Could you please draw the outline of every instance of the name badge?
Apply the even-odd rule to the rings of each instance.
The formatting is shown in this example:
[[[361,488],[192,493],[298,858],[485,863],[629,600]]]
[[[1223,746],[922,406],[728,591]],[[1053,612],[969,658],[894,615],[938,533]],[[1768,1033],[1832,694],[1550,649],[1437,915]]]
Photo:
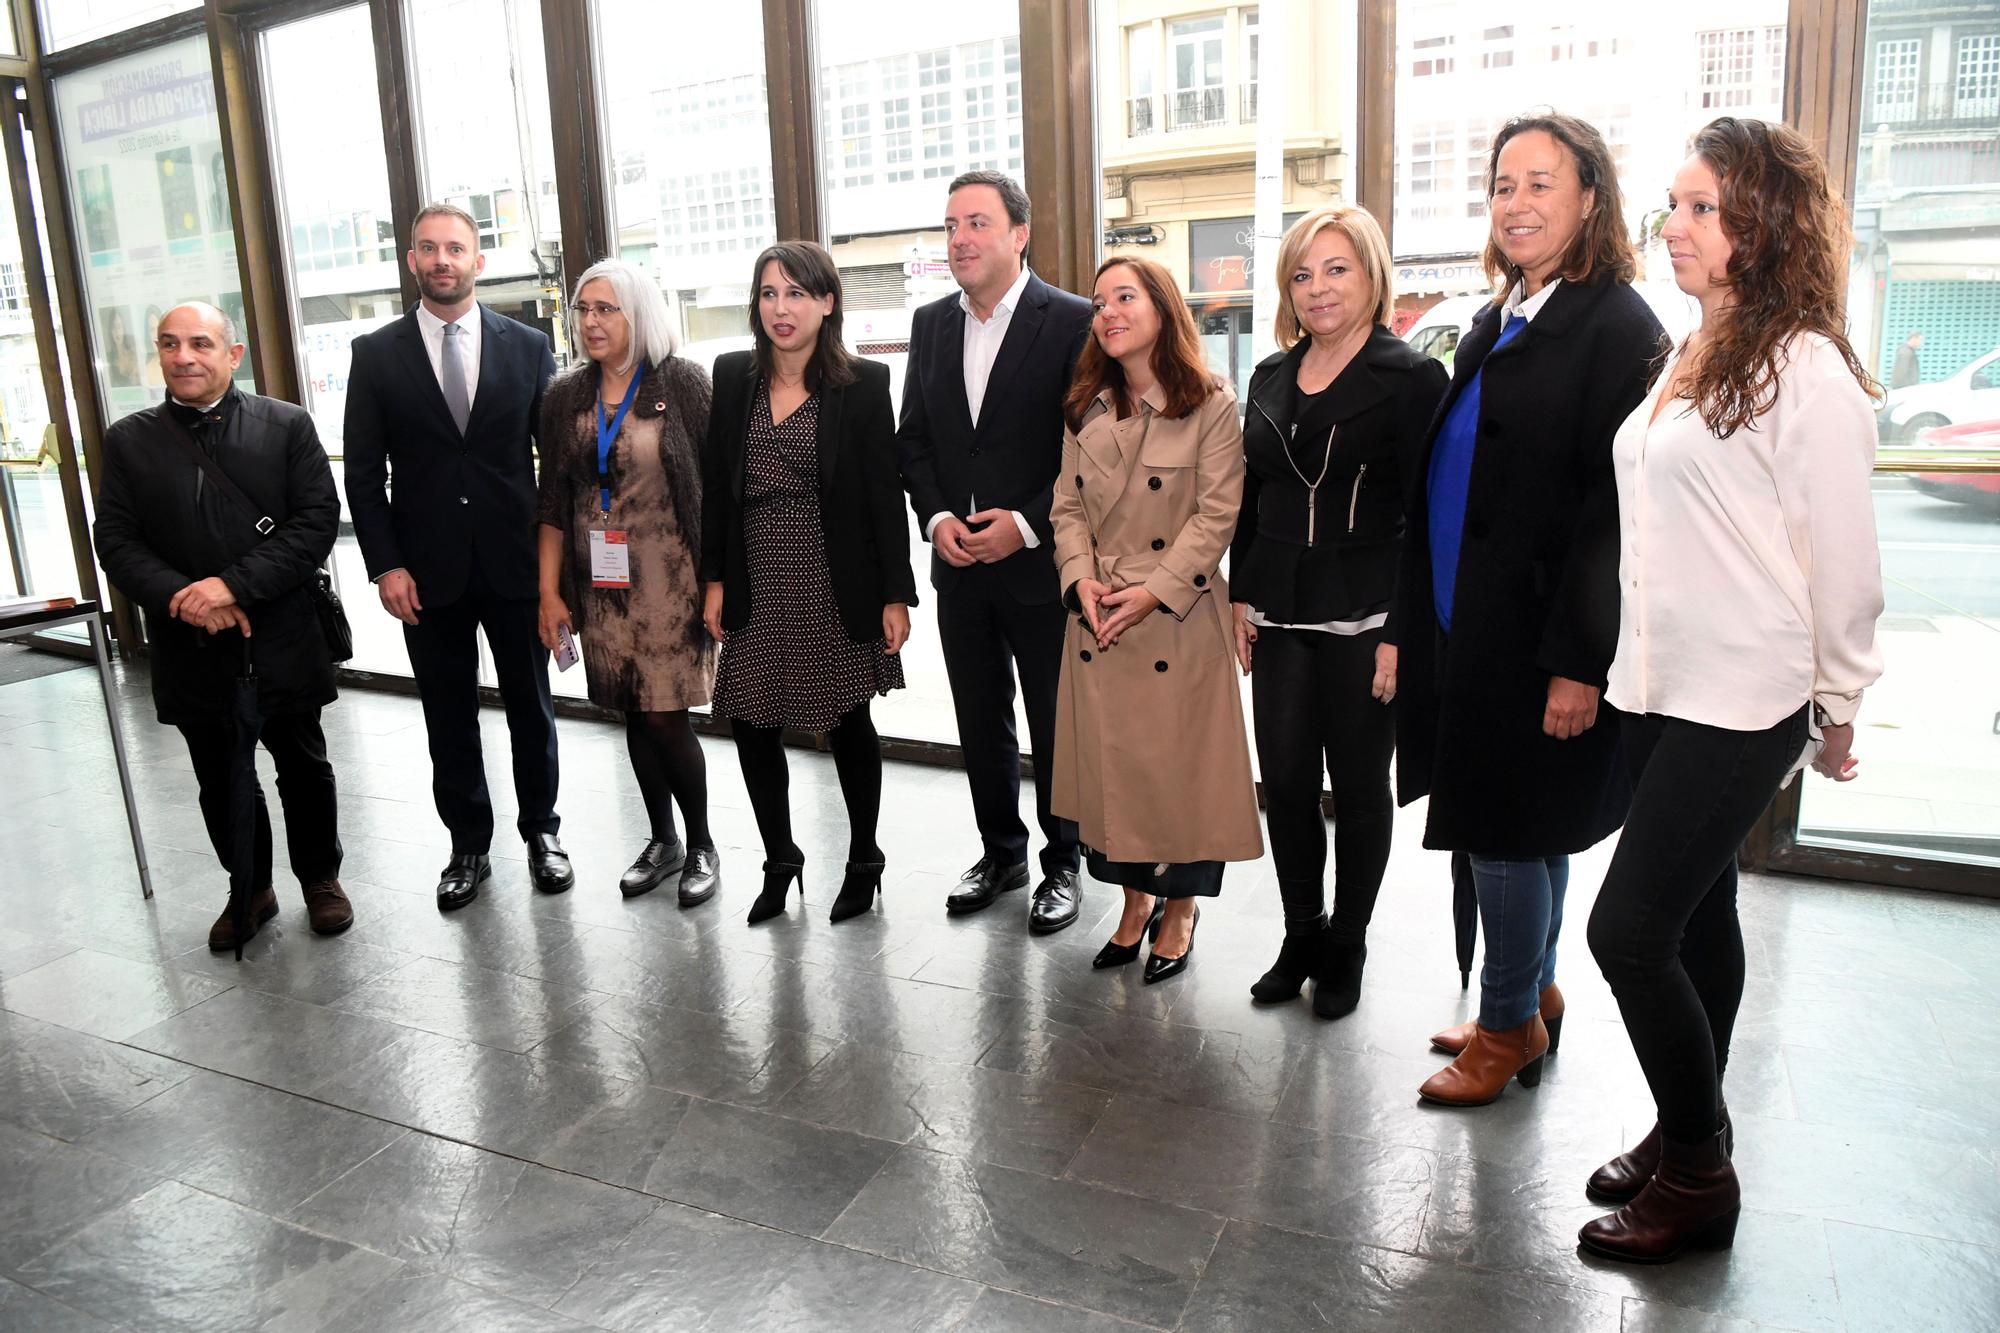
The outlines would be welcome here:
[[[626,531],[616,529],[591,529],[589,533],[590,559],[592,586],[599,588],[627,588],[631,587],[629,556]]]

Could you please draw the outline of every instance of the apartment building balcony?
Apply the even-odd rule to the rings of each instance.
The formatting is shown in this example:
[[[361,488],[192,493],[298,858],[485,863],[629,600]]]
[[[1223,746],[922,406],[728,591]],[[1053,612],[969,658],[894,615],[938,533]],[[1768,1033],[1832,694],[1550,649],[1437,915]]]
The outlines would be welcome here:
[[[1231,125],[1250,125],[1256,123],[1258,108],[1258,85],[1253,82],[1232,85],[1220,84],[1126,98],[1126,137],[1139,138],[1156,134],[1195,131]]]

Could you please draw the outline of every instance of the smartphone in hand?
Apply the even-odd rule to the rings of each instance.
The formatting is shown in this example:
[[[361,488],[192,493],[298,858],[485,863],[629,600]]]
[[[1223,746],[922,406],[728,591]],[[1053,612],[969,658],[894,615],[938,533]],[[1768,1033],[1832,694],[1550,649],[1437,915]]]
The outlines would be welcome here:
[[[566,623],[558,627],[558,644],[554,655],[554,659],[559,671],[567,671],[578,663],[580,655],[570,628]]]

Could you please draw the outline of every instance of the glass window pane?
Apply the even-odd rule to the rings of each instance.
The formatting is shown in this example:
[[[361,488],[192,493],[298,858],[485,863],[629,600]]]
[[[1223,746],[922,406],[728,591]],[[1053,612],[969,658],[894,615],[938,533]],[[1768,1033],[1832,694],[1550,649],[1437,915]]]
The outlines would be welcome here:
[[[0,55],[15,56],[20,54],[11,0],[0,0]]]
[[[121,32],[144,23],[202,7],[196,0],[43,0],[41,7],[44,50],[54,51]]]
[[[1881,410],[1875,494],[1886,602],[1878,634],[1888,670],[1866,697],[1857,725],[1858,778],[1843,785],[1808,779],[1801,793],[1800,839],[1927,858],[2000,865],[2000,703],[1991,687],[2000,674],[2000,475],[2000,456],[2000,207],[2000,4],[1988,2],[1935,12],[1878,0],[1869,11],[1861,130],[1857,156],[1854,214],[1857,243],[1848,296],[1849,335],[1864,362],[1889,390]]]
[[[181,301],[198,298],[218,305],[241,323],[242,301],[222,153],[212,95],[207,39],[194,37],[58,78],[55,82],[55,104],[82,263],[95,370],[108,422],[163,398],[163,381],[149,344],[161,313]],[[248,357],[238,382],[251,383]]]
[[[26,286],[22,240],[15,228],[10,179],[0,172],[0,595],[77,596],[80,592],[60,481],[57,441],[42,378],[40,355]]]
[[[842,274],[848,342],[855,351],[890,366],[892,395],[900,408],[911,313],[918,305],[958,293],[947,266],[943,222],[949,181],[964,171],[983,167],[1023,178],[1019,32],[1017,6],[944,7],[917,0],[821,0],[813,7],[823,82],[845,67],[860,71],[855,101],[868,106],[875,125],[867,168],[845,170],[836,145],[825,153],[828,242]],[[912,611],[912,637],[902,653],[908,688],[877,701],[874,715],[885,734],[954,744],[957,738],[926,572],[930,551],[911,519],[911,548],[922,600]]]

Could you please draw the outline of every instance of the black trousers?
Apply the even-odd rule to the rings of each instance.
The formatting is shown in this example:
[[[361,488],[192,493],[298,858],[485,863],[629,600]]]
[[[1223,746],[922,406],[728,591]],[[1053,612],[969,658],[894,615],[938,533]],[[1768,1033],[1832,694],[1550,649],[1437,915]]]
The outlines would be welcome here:
[[[1045,871],[1078,869],[1077,825],[1050,812],[1056,705],[1067,613],[1059,602],[1026,606],[1014,598],[990,569],[967,569],[951,589],[938,594],[938,626],[975,816],[986,854],[1007,865],[1027,859],[1028,831],[1019,815],[1020,755],[1014,709],[1016,672],[1028,720],[1035,772],[1036,812],[1045,841],[1040,860]]]
[[[260,739],[276,765],[278,794],[285,816],[289,860],[302,886],[337,879],[344,854],[337,830],[336,779],[328,759],[318,709],[266,719]],[[198,784],[199,804],[212,846],[226,868],[235,852],[229,814],[230,775],[236,735],[233,723],[178,726],[185,738]],[[272,884],[273,840],[267,806],[260,782],[256,796],[255,882],[248,887],[253,894]]]
[[[1321,804],[1321,772],[1325,771],[1334,803],[1335,929],[1358,940],[1368,925],[1389,859],[1394,807],[1388,772],[1394,744],[1394,712],[1371,695],[1375,649],[1382,639],[1380,630],[1349,636],[1318,631],[1263,628],[1254,647],[1252,682],[1254,732],[1264,789],[1271,849],[1288,920],[1312,920],[1322,911],[1328,834]]]
[[[1744,981],[1744,950],[1736,900],[1738,848],[1807,742],[1809,709],[1805,707],[1763,732],[1734,731],[1660,715],[1622,715],[1624,747],[1634,787],[1632,805],[1588,925],[1589,945],[1612,989],[1656,1103],[1662,1134],[1680,1143],[1707,1140],[1719,1127],[1721,1083]]]
[[[536,601],[503,598],[492,592],[475,565],[464,595],[445,607],[424,606],[417,625],[403,629],[424,713],[433,768],[433,794],[438,813],[451,834],[453,853],[489,852],[494,821],[481,750],[477,669],[477,633],[483,629],[493,658],[511,741],[513,777],[518,806],[517,828],[522,838],[557,831],[558,759],[546,652],[538,638]]]

